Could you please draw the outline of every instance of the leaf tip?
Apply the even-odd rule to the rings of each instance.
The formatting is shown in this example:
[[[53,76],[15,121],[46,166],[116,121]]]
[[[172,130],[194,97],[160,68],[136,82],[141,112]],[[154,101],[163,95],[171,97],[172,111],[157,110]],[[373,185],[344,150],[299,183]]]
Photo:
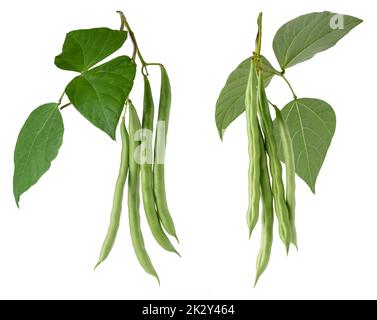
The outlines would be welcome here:
[[[58,59],[59,55],[56,55],[54,58],[54,64],[57,65],[59,58]]]
[[[20,209],[20,203],[19,205],[20,200],[20,196],[15,194],[15,196],[14,194],[16,204],[18,209]]]
[[[223,140],[225,129],[219,128],[218,126],[218,133],[221,141],[223,141]]]
[[[116,127],[114,130],[111,128],[99,128],[101,129],[114,141],[116,142]]]

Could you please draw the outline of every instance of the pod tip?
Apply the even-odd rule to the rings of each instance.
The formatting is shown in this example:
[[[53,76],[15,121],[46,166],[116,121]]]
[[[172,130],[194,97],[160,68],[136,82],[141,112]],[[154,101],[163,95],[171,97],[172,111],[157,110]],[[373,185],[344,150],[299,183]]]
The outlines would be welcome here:
[[[173,236],[179,245],[179,242],[180,244],[179,239],[175,233]]]
[[[95,272],[98,267],[103,261],[104,260],[99,260],[96,264],[94,268],[94,270]]]
[[[287,257],[289,255],[290,245],[288,244],[286,244],[286,251]]]
[[[160,287],[161,285],[160,279],[158,275],[156,274],[158,273],[153,274],[154,278],[155,277],[158,282],[158,286]]]
[[[251,239],[253,231],[253,227],[250,227],[249,230],[249,241]]]

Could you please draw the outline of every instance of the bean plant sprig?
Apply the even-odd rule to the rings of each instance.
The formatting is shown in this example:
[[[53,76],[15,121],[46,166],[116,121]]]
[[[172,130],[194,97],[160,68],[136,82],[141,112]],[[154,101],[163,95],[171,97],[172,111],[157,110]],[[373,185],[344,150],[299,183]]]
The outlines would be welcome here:
[[[179,254],[170,241],[169,235],[177,238],[175,227],[167,203],[165,187],[164,160],[171,101],[171,88],[167,71],[161,63],[149,63],[144,59],[134,33],[123,13],[118,10],[121,20],[120,29],[98,28],[71,31],[66,36],[61,54],[55,57],[55,64],[58,68],[80,73],[66,87],[58,101],[42,105],[32,112],[21,129],[16,145],[14,157],[15,168],[14,172],[13,189],[16,202],[19,206],[20,196],[38,181],[43,174],[50,168],[51,163],[56,157],[63,140],[64,127],[61,110],[71,105],[93,124],[115,140],[116,130],[119,124],[121,146],[120,167],[115,187],[109,225],[96,267],[102,263],[109,255],[115,242],[121,219],[125,186],[128,180],[128,191],[127,198],[129,223],[131,239],[137,259],[146,272],[160,280],[145,247],[140,221],[140,190],[144,209],[150,229],[157,243],[165,250]],[[138,63],[144,82],[144,96],[142,122],[130,98]],[[160,99],[158,110],[158,120],[155,124],[153,95],[148,70],[152,66],[159,67],[161,74]],[[124,45],[128,34],[133,44],[132,56],[121,55],[101,64],[100,62],[114,53]],[[154,128],[156,128],[154,145],[153,140]],[[126,113],[130,124],[126,125]],[[68,101],[63,103],[66,95]]]
[[[295,219],[296,214],[295,181],[296,174],[303,179],[314,193],[316,180],[335,131],[336,120],[334,111],[329,104],[322,100],[311,98],[298,98],[286,75],[286,69],[311,58],[318,53],[332,47],[351,30],[363,21],[351,16],[327,12],[315,12],[298,17],[284,24],[277,32],[273,41],[273,50],[282,70],[278,70],[261,54],[262,42],[262,13],[259,14],[257,22],[258,31],[253,55],[241,63],[230,75],[217,101],[215,119],[221,140],[225,130],[235,119],[245,111],[247,128],[249,157],[249,204],[247,212],[247,221],[250,237],[261,216],[262,226],[261,246],[257,259],[255,285],[268,265],[272,248],[274,215],[277,219],[279,234],[288,254],[290,245],[298,246]],[[281,78],[292,94],[293,100],[280,109],[267,99],[266,88],[274,77]],[[275,120],[271,116],[270,105],[275,112]],[[281,162],[285,163],[285,176],[284,178]]]

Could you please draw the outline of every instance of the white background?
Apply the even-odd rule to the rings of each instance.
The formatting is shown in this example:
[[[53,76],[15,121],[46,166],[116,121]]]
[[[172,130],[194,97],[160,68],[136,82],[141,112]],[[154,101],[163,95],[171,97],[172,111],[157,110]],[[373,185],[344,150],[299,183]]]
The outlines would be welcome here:
[[[0,1],[1,51],[0,134],[0,298],[73,299],[236,299],[377,298],[376,136],[376,45],[377,15],[374,1],[239,1],[160,0],[116,1],[76,0],[54,1],[14,1]],[[118,9],[124,10],[137,37],[145,59],[164,62],[169,72],[173,89],[173,101],[167,153],[167,188],[170,206],[180,238],[181,259],[160,249],[153,240],[143,219],[146,244],[162,282],[160,288],[154,279],[143,272],[134,255],[129,236],[127,214],[125,209],[117,241],[110,257],[97,271],[93,271],[108,223],[114,185],[118,170],[120,146],[94,127],[72,107],[63,110],[65,126],[64,143],[49,172],[21,198],[21,209],[17,209],[12,194],[13,152],[18,132],[30,112],[39,105],[56,100],[73,74],[56,68],[52,60],[60,51],[66,32],[81,28],[107,26],[115,29],[119,27]],[[257,14],[261,9],[264,13],[263,53],[276,65],[271,45],[274,34],[283,23],[304,13],[327,10],[357,16],[365,21],[331,49],[286,72],[300,97],[321,98],[332,105],[337,115],[337,130],[316,185],[317,194],[313,195],[300,179],[297,183],[297,226],[299,237],[299,253],[292,251],[288,259],[276,232],[271,262],[256,289],[252,288],[260,236],[249,241],[245,217],[247,205],[247,141],[244,117],[240,117],[226,132],[224,142],[219,139],[214,120],[215,103],[229,73],[253,51]],[[282,80],[274,79],[268,90],[272,100],[281,105],[289,101],[290,93]],[[140,76],[131,97],[141,110]],[[158,100],[159,70],[151,70]],[[130,54],[131,48],[129,44],[119,52]]]

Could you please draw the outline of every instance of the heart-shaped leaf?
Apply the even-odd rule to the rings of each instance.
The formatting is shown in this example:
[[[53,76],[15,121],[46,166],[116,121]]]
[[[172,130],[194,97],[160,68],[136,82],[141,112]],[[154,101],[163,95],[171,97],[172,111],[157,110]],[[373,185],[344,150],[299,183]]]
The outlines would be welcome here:
[[[333,46],[350,31],[363,21],[351,16],[338,14],[330,12],[316,12],[297,17],[283,25],[277,32],[273,41],[273,48],[278,61],[283,70],[294,65],[309,59],[316,54]]]
[[[86,71],[122,47],[127,37],[127,31],[118,31],[107,28],[94,28],[90,29],[76,30],[68,33],[64,41],[62,53],[55,57],[55,65],[61,69],[80,72]]]
[[[62,118],[57,103],[49,103],[39,107],[32,112],[26,121],[21,130],[17,140],[14,156],[14,161],[15,167],[13,181],[13,189],[14,195],[17,205],[19,205],[20,196],[39,180],[40,177],[50,168],[51,162],[55,159],[62,144],[63,140],[64,127]]]
[[[136,70],[136,66],[128,56],[121,56],[83,73],[71,81],[66,87],[65,91],[70,101],[78,111],[94,125],[104,131],[113,139],[115,139],[115,133],[118,122],[126,100],[132,88]]]
[[[293,101],[287,104],[281,111],[284,119],[289,129],[294,151],[296,172],[308,185],[311,189],[315,194],[315,183],[335,131],[336,123],[336,117],[334,112],[330,105],[324,101],[318,99],[306,98],[302,98]],[[279,157],[282,162],[284,158],[279,131],[275,120],[274,125],[274,133],[276,137],[279,148]]]
[[[215,118],[218,131],[221,138],[222,139],[226,128],[240,115],[245,111],[245,94],[250,68],[251,58],[247,58],[230,74],[223,89],[222,90],[216,104],[216,109]],[[265,82],[265,86],[267,86],[275,74],[279,74],[279,72],[273,68],[269,61],[263,56],[261,60]]]

